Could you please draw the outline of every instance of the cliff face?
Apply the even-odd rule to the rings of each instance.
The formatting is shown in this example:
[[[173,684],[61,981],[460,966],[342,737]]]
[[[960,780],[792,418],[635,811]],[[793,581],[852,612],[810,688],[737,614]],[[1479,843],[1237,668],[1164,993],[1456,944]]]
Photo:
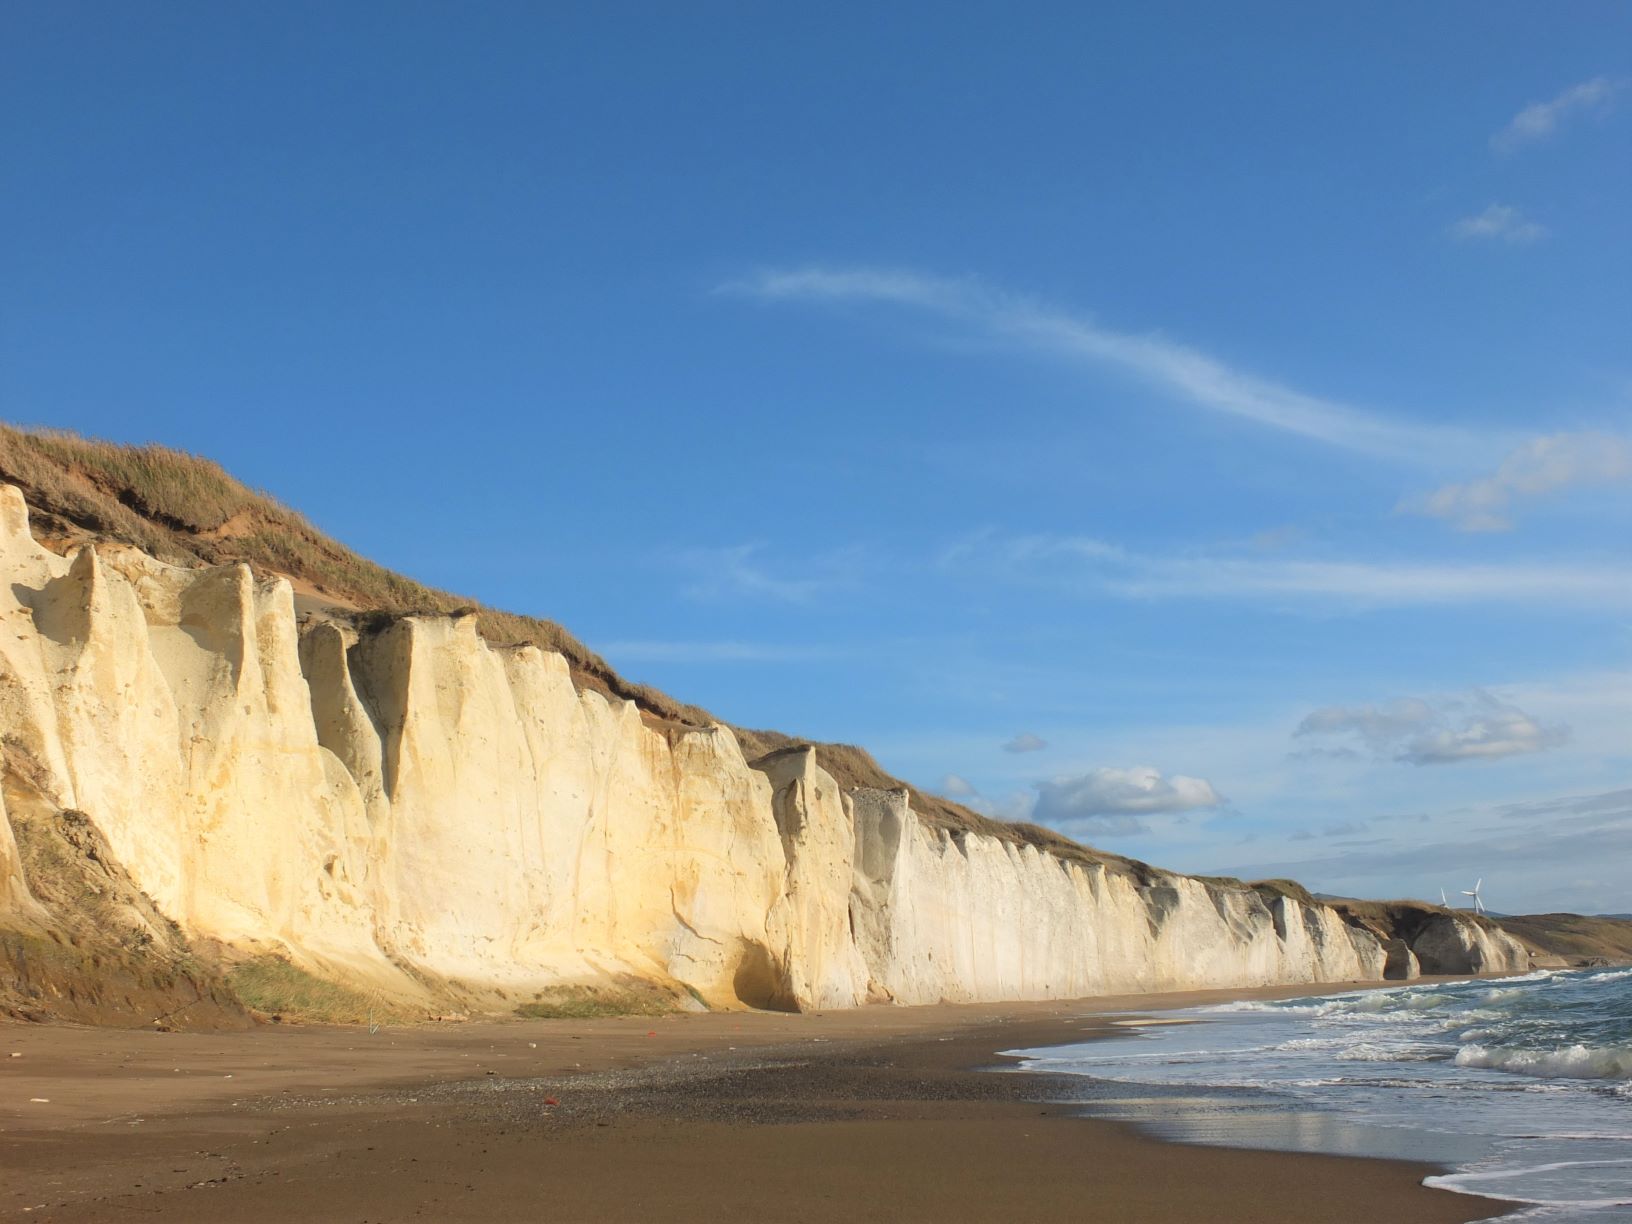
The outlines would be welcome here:
[[[1148,883],[1099,867],[1067,862],[1030,847],[932,829],[919,822],[901,792],[858,792],[853,801],[858,865],[852,896],[852,924],[874,989],[900,1002],[1085,996],[1112,992],[1383,978],[1384,955],[1376,937],[1347,925],[1327,907],[1306,907],[1290,897],[1265,898],[1255,891],[1165,874]]]
[[[124,545],[85,545],[64,559],[35,543],[20,492],[0,487],[0,714],[7,808],[86,820],[130,884],[128,910],[159,940],[217,941],[232,955],[276,953],[312,974],[403,1000],[521,1001],[564,984],[637,980],[717,1006],[837,1007],[867,1002],[1069,997],[1109,991],[1381,978],[1392,959],[1380,940],[1327,907],[1172,875],[1141,877],[976,834],[954,834],[921,822],[901,792],[841,790],[807,750],[785,750],[751,766],[726,727],[654,729],[631,703],[574,688],[565,659],[534,646],[492,647],[468,617],[404,617],[362,630],[323,620],[300,631],[288,582],[256,579],[245,565],[178,569]],[[46,903],[9,819],[0,820],[0,926],[62,941],[62,913]],[[1419,956],[1439,971],[1523,969],[1527,957],[1515,940],[1450,919]]]

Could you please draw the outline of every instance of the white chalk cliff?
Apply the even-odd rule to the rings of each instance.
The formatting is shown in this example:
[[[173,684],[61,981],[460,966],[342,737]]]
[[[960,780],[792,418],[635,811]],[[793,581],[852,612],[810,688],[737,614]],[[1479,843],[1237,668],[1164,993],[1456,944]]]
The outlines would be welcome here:
[[[1453,916],[1431,924],[1420,948],[1392,947],[1328,907],[1243,887],[1065,859],[1032,847],[929,825],[898,791],[842,791],[807,749],[786,750],[751,766],[729,728],[654,729],[632,704],[575,689],[564,658],[535,648],[490,646],[469,617],[388,618],[363,630],[321,619],[301,632],[290,584],[235,566],[178,569],[124,545],[86,544],[63,558],[34,541],[20,491],[0,491],[0,714],[9,802],[84,813],[139,888],[185,933],[245,953],[276,952],[310,972],[407,998],[523,999],[543,987],[634,978],[685,991],[713,1006],[844,1007],[866,1002],[1064,998],[1116,991],[1372,979],[1416,973],[1524,969],[1526,952],[1510,937]],[[27,918],[35,904],[8,818],[0,820],[0,914]]]

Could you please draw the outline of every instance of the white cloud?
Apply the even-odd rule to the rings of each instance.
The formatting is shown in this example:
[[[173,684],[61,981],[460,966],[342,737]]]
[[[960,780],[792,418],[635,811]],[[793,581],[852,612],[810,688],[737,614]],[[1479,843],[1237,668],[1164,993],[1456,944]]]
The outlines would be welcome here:
[[[1003,797],[990,797],[977,793],[961,800],[966,806],[995,819],[1018,822],[1031,820],[1037,797],[1035,790],[1027,788],[1011,791]]]
[[[1450,235],[1460,240],[1499,241],[1515,245],[1532,243],[1548,236],[1547,227],[1527,218],[1514,206],[1492,203],[1481,212],[1458,220],[1449,227]]]
[[[839,657],[840,652],[830,647],[732,641],[688,641],[626,640],[610,642],[597,646],[597,652],[620,664],[640,662],[675,663],[774,663],[819,661]]]
[[[873,302],[927,311],[966,323],[1000,339],[1139,378],[1197,406],[1348,449],[1398,459],[1417,460],[1426,450],[1456,444],[1460,436],[1451,430],[1396,421],[1374,413],[1304,393],[1236,369],[1206,353],[1152,333],[1132,334],[1105,328],[1088,317],[1045,306],[1026,297],[995,291],[972,279],[956,280],[892,270],[816,267],[790,270],[767,270],[719,289],[770,301]]]
[[[1207,780],[1179,775],[1164,777],[1159,770],[1148,765],[1125,768],[1099,767],[1081,775],[1038,783],[1033,818],[1047,824],[1068,826],[1088,832],[1111,833],[1132,833],[1144,830],[1137,817],[1217,807],[1226,802]]]
[[[978,789],[963,777],[954,773],[948,773],[942,779],[939,788],[939,793],[950,798],[963,799],[978,795]]]
[[[968,537],[942,553],[942,565],[1127,598],[1202,598],[1315,602],[1365,608],[1482,603],[1543,603],[1553,606],[1632,607],[1632,576],[1613,566],[1548,563],[1481,564],[1356,561],[1227,556],[1144,556],[1125,552],[1094,538],[1038,535],[1008,538],[984,531]]]
[[[1563,725],[1544,725],[1523,710],[1482,690],[1466,696],[1429,701],[1412,697],[1381,705],[1335,706],[1314,710],[1301,721],[1294,736],[1350,736],[1367,747],[1376,757],[1417,765],[1442,764],[1471,760],[1494,759],[1541,752],[1563,743],[1569,732]]]
[[[1579,114],[1606,113],[1626,82],[1605,76],[1599,76],[1568,88],[1550,100],[1531,104],[1519,112],[1505,127],[1490,138],[1491,147],[1499,152],[1510,153],[1528,144],[1544,140],[1552,136],[1567,119]]]
[[[1469,482],[1448,484],[1425,496],[1401,502],[1401,510],[1443,519],[1464,531],[1501,531],[1510,529],[1513,502],[1574,488],[1632,483],[1632,440],[1602,433],[1580,432],[1533,438],[1508,455],[1493,474]]]
[[[1317,832],[1310,829],[1298,829],[1290,834],[1289,840],[1294,842],[1309,841],[1319,838],[1354,838],[1370,830],[1370,825],[1364,820],[1333,822]]]
[[[862,551],[853,547],[796,562],[794,574],[777,573],[760,559],[764,551],[760,544],[744,544],[726,547],[688,550],[676,557],[679,564],[693,573],[693,579],[684,592],[692,598],[707,599],[747,598],[797,604],[809,603],[819,596],[856,586],[863,566]]]
[[[1017,754],[1026,753],[1044,750],[1049,746],[1047,741],[1035,734],[1029,732],[1018,734],[1002,746],[1006,752]]]
[[[1388,752],[1394,743],[1417,731],[1434,719],[1435,711],[1428,703],[1418,699],[1401,699],[1383,706],[1326,707],[1313,711],[1303,719],[1294,734],[1298,736],[1333,734],[1352,732],[1376,751]]]

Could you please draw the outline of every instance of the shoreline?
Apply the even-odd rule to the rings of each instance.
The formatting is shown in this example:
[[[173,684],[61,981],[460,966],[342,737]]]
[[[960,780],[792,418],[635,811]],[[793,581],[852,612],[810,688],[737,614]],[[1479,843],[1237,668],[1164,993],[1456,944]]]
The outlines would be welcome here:
[[[384,1031],[277,1025],[244,1033],[175,1033],[0,1024],[5,1090],[0,1116],[5,1218],[70,1221],[127,1218],[133,1209],[177,1220],[481,1220],[530,1216],[560,1220],[1130,1220],[1471,1221],[1502,1213],[1503,1203],[1421,1186],[1436,1164],[1171,1144],[1126,1123],[1083,1117],[1070,1101],[1082,1078],[1019,1070],[997,1075],[1002,1050],[1064,1044],[1119,1031],[1112,1019],[1247,998],[1292,998],[1403,985],[1389,982],[1130,995],[1061,1002],[861,1009],[803,1014],[729,1013],[575,1021],[510,1020]]]

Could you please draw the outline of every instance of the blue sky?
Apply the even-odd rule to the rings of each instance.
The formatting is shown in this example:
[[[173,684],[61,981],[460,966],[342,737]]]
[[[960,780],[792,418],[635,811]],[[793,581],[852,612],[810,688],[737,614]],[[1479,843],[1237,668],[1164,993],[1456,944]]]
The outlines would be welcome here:
[[[1497,909],[1632,909],[1632,11],[1620,4],[1250,5],[825,5],[31,5],[6,0],[1,18],[0,408],[8,419],[207,453],[379,561],[490,603],[560,619],[626,671],[739,723],[867,744],[895,773],[1002,815],[1036,817],[1094,843],[1183,869],[1296,875],[1320,890],[1432,897],[1481,877]]]

